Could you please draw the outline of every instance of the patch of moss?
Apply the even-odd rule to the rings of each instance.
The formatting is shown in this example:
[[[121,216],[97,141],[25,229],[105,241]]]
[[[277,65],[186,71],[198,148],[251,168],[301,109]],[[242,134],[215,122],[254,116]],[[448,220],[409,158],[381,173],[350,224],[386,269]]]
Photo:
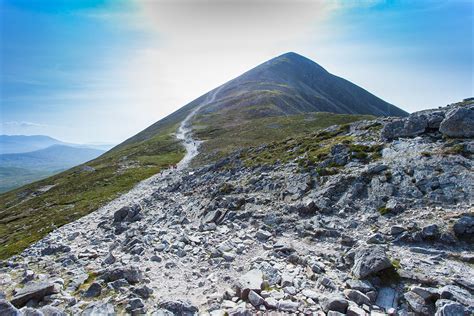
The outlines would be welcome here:
[[[390,213],[391,213],[392,210],[391,209],[384,206],[382,208],[381,206],[378,210],[378,212],[382,215],[386,215]]]
[[[462,144],[453,144],[455,145],[451,146],[444,151],[445,154],[452,155],[460,155],[464,153],[464,145]]]

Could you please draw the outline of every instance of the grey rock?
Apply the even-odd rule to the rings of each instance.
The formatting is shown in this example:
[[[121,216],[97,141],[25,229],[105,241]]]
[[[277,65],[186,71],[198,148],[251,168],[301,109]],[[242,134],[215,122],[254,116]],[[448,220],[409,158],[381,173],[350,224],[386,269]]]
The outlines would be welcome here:
[[[66,316],[66,313],[62,311],[58,308],[53,306],[47,305],[42,307],[38,310],[45,316]]]
[[[260,305],[264,304],[264,300],[262,297],[252,290],[251,290],[248,295],[248,299],[251,304],[255,307],[259,307]]]
[[[294,276],[286,272],[284,272],[281,277],[281,285],[282,287],[291,286],[293,285],[294,277]]]
[[[240,277],[236,284],[237,288],[237,295],[241,298],[245,300],[248,296],[250,291],[254,291],[258,293],[261,291],[261,287],[263,282],[263,274],[259,269],[255,269],[249,271],[245,274]]]
[[[142,314],[146,312],[145,305],[143,302],[144,301],[140,298],[133,298],[129,300],[125,308],[126,310],[127,311],[133,313]]]
[[[463,316],[467,315],[467,312],[463,305],[460,304],[449,300],[442,299],[437,301],[436,302],[436,311],[435,316]]]
[[[91,298],[92,297],[96,297],[100,296],[102,292],[102,288],[101,284],[97,282],[93,282],[89,287],[84,293],[83,296]]]
[[[171,312],[175,315],[180,315],[187,316],[196,315],[198,312],[198,308],[190,303],[189,301],[175,300],[177,301],[165,301],[158,303],[159,307],[167,310]]]
[[[22,283],[26,283],[32,281],[34,279],[35,275],[34,271],[30,270],[25,270],[23,274],[23,278]]]
[[[56,293],[58,292],[57,288],[54,283],[48,282],[39,282],[37,283],[30,283],[26,285],[15,294],[11,301],[12,304],[17,307],[21,307],[25,305],[29,300],[34,299],[39,301],[43,299],[44,296]]]
[[[383,235],[379,233],[376,233],[369,237],[369,239],[367,241],[368,244],[383,244],[385,241]]]
[[[388,123],[384,126],[381,132],[382,138],[386,140],[391,140],[396,139],[402,137],[413,137],[424,133],[428,125],[428,121],[426,115],[413,114],[408,117],[403,119],[399,119]]]
[[[114,223],[127,222],[132,222],[139,221],[141,218],[141,206],[137,204],[130,206],[125,206],[116,211],[113,216],[113,221]]]
[[[108,283],[107,285],[108,287],[117,291],[125,287],[129,286],[129,283],[124,279],[119,279]]]
[[[271,297],[268,297],[264,299],[264,303],[267,308],[272,309],[277,309],[278,307],[278,302],[275,298]]]
[[[362,305],[364,304],[370,306],[371,304],[371,299],[361,292],[356,290],[344,290],[344,294],[346,297],[348,299],[358,304],[358,305]]]
[[[322,296],[321,298],[321,302],[320,302],[322,309],[326,312],[331,311],[335,311],[339,312],[344,313],[346,312],[349,304],[347,300],[342,297],[338,295],[331,295],[327,296]]]
[[[44,314],[39,310],[34,308],[28,307],[23,307],[20,311],[22,316],[44,316]],[[2,315],[1,313],[0,315]]]
[[[390,230],[390,234],[393,235],[398,235],[402,233],[407,230],[402,226],[392,226]]]
[[[49,255],[54,255],[59,253],[63,253],[70,252],[71,250],[71,248],[69,246],[60,244],[53,244],[55,245],[50,245],[47,247],[41,250],[41,254],[44,256]]]
[[[104,272],[100,277],[102,279],[106,282],[112,282],[120,279],[124,279],[128,282],[132,284],[138,283],[138,282],[142,281],[143,277],[141,271],[137,267],[131,266],[129,267],[113,267]]]
[[[368,314],[363,309],[354,304],[349,304],[346,314],[348,316],[365,316]]]
[[[20,316],[22,315],[20,311],[16,308],[11,303],[4,299],[1,299],[0,302],[0,315],[11,316]]]
[[[425,316],[433,315],[435,311],[433,306],[427,303],[422,297],[417,294],[413,292],[408,292],[404,294],[404,297],[410,307],[414,312],[419,314],[422,315],[427,315]]]
[[[424,239],[434,239],[438,237],[439,235],[440,234],[438,225],[434,224],[430,225],[429,225],[422,228],[422,235]]]
[[[297,302],[295,302],[287,300],[282,300],[278,301],[278,307],[277,305],[278,310],[284,311],[287,312],[297,312],[300,304]]]
[[[336,288],[336,286],[332,280],[325,276],[320,276],[317,281],[317,285],[320,287],[326,288],[331,290],[335,290]]]
[[[352,272],[356,277],[362,279],[386,269],[391,268],[392,266],[391,262],[387,256],[384,249],[380,246],[371,246],[369,247],[362,247],[356,250]]]
[[[346,281],[346,285],[351,289],[359,291],[363,293],[366,293],[374,290],[374,288],[370,283],[369,281],[363,280],[356,280],[350,279]]]
[[[280,271],[274,267],[269,263],[265,261],[263,262],[262,262],[260,266],[260,270],[263,272],[264,278],[268,283],[271,286],[278,284],[280,284],[281,280],[281,278]]]
[[[379,289],[378,288],[378,292],[375,304],[386,310],[388,310],[392,308],[397,308],[397,304],[398,298],[397,292],[392,288],[390,287],[383,287]]]
[[[467,306],[474,306],[474,300],[472,295],[466,290],[454,285],[446,285],[439,290],[440,296],[443,299],[447,299],[455,301]]]
[[[113,305],[109,303],[98,301],[100,302],[94,302],[88,305],[81,314],[81,316],[112,316],[116,315],[115,310]]]
[[[459,107],[447,112],[445,117],[441,123],[439,129],[441,133],[450,137],[474,137],[474,107]]]
[[[417,294],[422,297],[425,301],[435,301],[440,298],[440,295],[438,289],[434,288],[424,287],[420,287],[416,286],[411,288],[411,291]]]
[[[259,230],[258,230],[256,234],[256,238],[261,241],[265,241],[271,238],[272,234],[269,232],[261,229]]]
[[[471,240],[474,236],[474,216],[466,215],[459,218],[455,224],[454,223],[453,229],[455,234],[460,238],[471,238]]]
[[[110,254],[104,259],[103,264],[106,265],[110,265],[114,263],[115,263],[116,259],[114,255],[112,253],[108,253]]]
[[[153,290],[149,287],[147,285],[143,285],[145,286],[139,287],[134,289],[133,292],[144,299],[148,299],[153,294]]]

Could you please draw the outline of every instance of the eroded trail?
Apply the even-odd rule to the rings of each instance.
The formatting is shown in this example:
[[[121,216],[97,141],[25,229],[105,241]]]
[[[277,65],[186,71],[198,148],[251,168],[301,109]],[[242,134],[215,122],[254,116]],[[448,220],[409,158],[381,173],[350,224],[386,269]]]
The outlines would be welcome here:
[[[210,104],[215,101],[217,95],[223,86],[217,88],[214,92],[209,95],[205,102],[204,102],[192,111],[181,123],[176,135],[177,139],[182,140],[186,150],[186,153],[182,160],[178,164],[178,169],[182,169],[188,167],[193,158],[197,156],[199,148],[201,141],[194,139],[192,134],[192,130],[191,121],[192,119],[200,109],[206,105]]]

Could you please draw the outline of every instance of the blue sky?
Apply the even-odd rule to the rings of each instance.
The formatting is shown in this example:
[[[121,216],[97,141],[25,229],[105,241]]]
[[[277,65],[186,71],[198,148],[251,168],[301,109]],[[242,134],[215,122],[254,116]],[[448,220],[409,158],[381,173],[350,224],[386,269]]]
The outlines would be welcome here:
[[[380,97],[410,112],[443,105],[473,95],[473,2],[457,0],[403,1],[308,1],[160,0],[0,0],[0,70],[1,134],[45,134],[72,142],[119,142],[131,136],[207,91],[264,61],[287,51],[295,51],[312,59],[331,72],[354,82]]]

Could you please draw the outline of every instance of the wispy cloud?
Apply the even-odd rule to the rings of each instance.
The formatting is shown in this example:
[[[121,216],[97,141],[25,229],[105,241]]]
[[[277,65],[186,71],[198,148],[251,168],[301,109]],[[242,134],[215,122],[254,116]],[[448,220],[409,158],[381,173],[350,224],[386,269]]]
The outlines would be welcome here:
[[[51,125],[25,121],[7,121],[9,122],[4,122],[1,124],[8,128],[14,127],[15,128],[28,128],[47,127]]]

